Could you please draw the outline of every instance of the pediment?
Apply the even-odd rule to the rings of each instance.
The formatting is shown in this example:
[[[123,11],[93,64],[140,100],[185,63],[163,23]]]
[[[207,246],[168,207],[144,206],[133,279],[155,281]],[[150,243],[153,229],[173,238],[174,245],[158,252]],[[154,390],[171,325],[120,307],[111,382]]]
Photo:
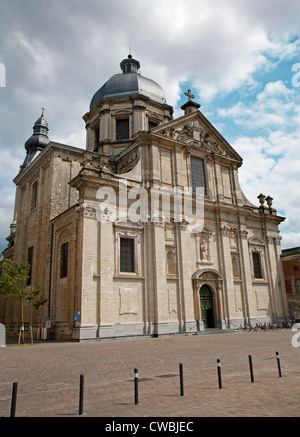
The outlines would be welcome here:
[[[237,153],[214,127],[203,115],[200,111],[195,111],[194,113],[186,115],[175,120],[173,120],[163,125],[158,126],[150,131],[152,133],[176,141],[197,149],[201,149],[214,154],[219,155],[242,162],[242,158]]]

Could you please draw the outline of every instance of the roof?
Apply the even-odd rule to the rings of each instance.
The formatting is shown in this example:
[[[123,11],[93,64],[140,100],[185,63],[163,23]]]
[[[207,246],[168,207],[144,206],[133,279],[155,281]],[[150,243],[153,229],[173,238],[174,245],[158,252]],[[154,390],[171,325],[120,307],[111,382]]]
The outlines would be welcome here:
[[[285,249],[282,250],[282,254],[287,255],[287,254],[291,254],[300,253],[300,246],[296,247]]]
[[[105,98],[115,98],[126,97],[133,95],[140,94],[160,103],[166,103],[166,100],[164,92],[160,86],[156,82],[141,75],[138,71],[140,65],[139,62],[129,56],[128,59],[124,59],[121,63],[122,73],[113,75],[95,94],[92,99],[90,105],[90,110],[94,108],[99,101]]]

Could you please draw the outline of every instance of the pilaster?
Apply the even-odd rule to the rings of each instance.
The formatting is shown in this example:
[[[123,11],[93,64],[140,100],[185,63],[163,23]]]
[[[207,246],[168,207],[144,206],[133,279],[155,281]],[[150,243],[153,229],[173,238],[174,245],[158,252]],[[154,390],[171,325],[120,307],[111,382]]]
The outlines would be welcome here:
[[[80,205],[77,209],[78,216],[77,223],[77,249],[78,257],[76,269],[76,294],[75,311],[78,315],[78,321],[76,321],[73,335],[73,339],[95,338],[97,331],[97,317],[99,304],[98,300],[96,284],[94,280],[94,269],[97,268],[96,263],[98,248],[97,230],[96,209],[95,205],[86,203]]]

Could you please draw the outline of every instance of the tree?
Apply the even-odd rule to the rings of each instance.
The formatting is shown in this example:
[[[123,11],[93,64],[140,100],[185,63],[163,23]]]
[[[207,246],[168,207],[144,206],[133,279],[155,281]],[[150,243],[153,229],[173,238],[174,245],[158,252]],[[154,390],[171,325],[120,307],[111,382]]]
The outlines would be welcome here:
[[[38,296],[40,291],[39,287],[31,287],[27,285],[29,276],[29,272],[31,267],[30,264],[20,265],[17,262],[10,259],[5,259],[3,262],[3,266],[4,272],[0,278],[0,293],[7,297],[20,301],[21,313],[21,326],[23,342],[24,342],[24,306],[28,304],[37,309],[42,305],[46,303],[47,299]]]

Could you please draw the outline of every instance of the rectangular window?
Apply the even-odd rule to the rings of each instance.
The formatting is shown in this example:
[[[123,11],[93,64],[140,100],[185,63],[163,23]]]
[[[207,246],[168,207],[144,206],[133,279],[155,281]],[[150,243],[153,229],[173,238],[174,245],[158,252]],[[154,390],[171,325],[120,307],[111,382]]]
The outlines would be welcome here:
[[[100,137],[100,131],[99,126],[95,128],[94,129],[94,150],[97,151],[99,145]]]
[[[296,279],[295,281],[296,285],[296,293],[299,294],[300,294],[300,279]]]
[[[68,242],[61,244],[61,260],[60,267],[61,265],[60,273],[60,278],[67,277],[68,271]]]
[[[30,266],[28,273],[27,285],[31,285],[32,277],[32,271],[33,253],[33,247],[29,247],[31,248],[28,248],[28,252],[27,261]]]
[[[261,257],[260,253],[256,252],[252,252],[253,265],[254,275],[255,279],[263,279],[261,261]]]
[[[135,272],[134,263],[134,241],[136,240],[129,238],[120,238],[120,272],[134,273]]]
[[[192,156],[191,157],[191,165],[192,185],[192,190],[195,194],[197,186],[198,187],[202,187],[204,188],[204,192],[205,196],[207,194],[206,189],[205,172],[204,165],[204,161],[203,159]]]
[[[116,139],[119,140],[125,139],[129,139],[129,119],[118,119],[120,120],[116,120]]]

